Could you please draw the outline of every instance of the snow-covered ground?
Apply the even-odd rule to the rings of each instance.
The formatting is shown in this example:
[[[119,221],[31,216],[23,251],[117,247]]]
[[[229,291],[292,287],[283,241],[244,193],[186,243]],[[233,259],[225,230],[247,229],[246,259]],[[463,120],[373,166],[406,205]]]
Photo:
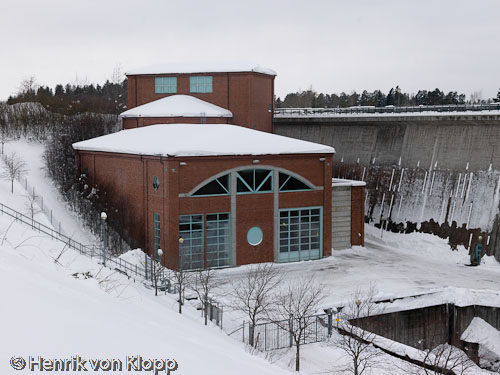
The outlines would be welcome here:
[[[8,216],[0,216],[0,293],[3,302],[0,311],[0,374],[15,374],[8,362],[12,356],[43,356],[47,358],[69,357],[77,354],[85,358],[118,358],[125,362],[125,356],[139,354],[147,358],[174,358],[179,364],[178,374],[212,373],[217,374],[249,373],[273,374],[288,373],[293,369],[293,349],[266,355],[262,353],[251,355],[237,337],[229,337],[215,326],[204,327],[195,302],[186,304],[183,316],[177,313],[175,295],[154,296],[153,291],[70,250],[65,251],[58,259],[64,245],[11,220]],[[470,267],[467,252],[462,246],[455,252],[450,251],[447,241],[431,235],[415,233],[406,235],[384,232],[382,239],[380,229],[366,226],[366,246],[334,252],[333,256],[322,260],[276,265],[282,272],[285,281],[309,274],[323,284],[327,296],[321,304],[325,308],[344,304],[357,288],[368,289],[371,284],[378,290],[377,298],[388,299],[426,293],[440,299],[470,298],[477,302],[486,297],[488,303],[500,303],[500,264],[487,257],[479,267]],[[58,212],[75,233],[90,241],[73,214],[68,213],[43,171],[40,156],[43,147],[20,141],[6,146],[18,148],[29,163],[31,177],[45,198]],[[304,345],[301,350],[301,374],[337,373],[339,365],[346,362],[346,357],[339,349],[323,343]],[[15,193],[11,195],[9,182],[0,179],[0,201],[21,211],[25,210],[26,194],[17,183]],[[249,266],[220,270],[219,276],[224,282],[216,292],[217,299],[225,303],[232,280],[246,276]],[[383,353],[373,374],[406,374],[405,364]],[[244,317],[226,307],[224,313],[225,332],[238,327]],[[470,294],[463,291],[470,288],[480,291]],[[46,220],[39,214],[38,221]]]
[[[40,143],[31,142],[22,139],[6,143],[4,147],[4,153],[9,154],[15,151],[27,164],[27,172],[25,175],[30,185],[35,188],[35,194],[43,197],[44,206],[49,207],[53,212],[53,218],[62,224],[62,232],[76,241],[86,244],[92,244],[96,239],[91,233],[85,230],[73,212],[69,212],[65,203],[50,178],[48,177],[43,158],[44,149],[44,145]],[[26,206],[23,199],[16,199],[9,193],[2,198],[1,202],[23,213],[28,214]],[[15,182],[15,197],[28,195],[28,192],[21,185]],[[43,214],[36,214],[35,221],[44,216]]]

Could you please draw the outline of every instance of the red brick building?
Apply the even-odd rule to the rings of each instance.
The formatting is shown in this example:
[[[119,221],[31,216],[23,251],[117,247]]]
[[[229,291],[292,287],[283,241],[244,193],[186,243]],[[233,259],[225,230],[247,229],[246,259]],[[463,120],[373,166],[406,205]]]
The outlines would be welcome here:
[[[88,174],[88,180],[91,185],[97,184],[106,190],[109,199],[118,207],[126,201],[127,209],[121,212],[132,237],[138,239],[138,244],[151,254],[160,247],[164,252],[164,263],[170,267],[181,266],[186,269],[229,266],[268,261],[285,262],[299,260],[317,259],[331,254],[332,192],[332,158],[335,151],[331,147],[257,131],[234,125],[218,125],[173,124],[150,126],[127,130],[74,144],[77,151],[80,170]]]
[[[128,109],[134,108],[172,95],[189,95],[228,110],[232,113],[233,117],[230,123],[272,133],[274,106],[274,79],[277,73],[272,70],[256,65],[244,63],[234,64],[206,64],[202,66],[194,64],[165,64],[127,71],[128,85]],[[157,123],[170,123],[170,118],[156,118]],[[135,127],[130,119],[124,122],[124,128]],[[206,123],[221,123],[213,120],[214,118],[206,117]],[[201,119],[196,119],[195,123],[199,123]],[[144,125],[149,125],[151,121],[147,121]],[[140,120],[136,125],[141,126]]]
[[[155,66],[128,72],[128,111],[121,114],[124,131],[73,144],[77,153],[80,172],[88,175],[88,184],[106,192],[110,206],[118,208],[110,216],[118,215],[129,238],[151,255],[161,248],[164,252],[162,262],[168,266],[189,269],[208,267],[222,267],[269,261],[280,262],[315,259],[330,255],[333,249],[341,249],[364,244],[364,187],[355,182],[332,180],[332,159],[335,151],[331,147],[272,134],[275,71],[243,63],[224,67],[215,66],[202,68],[183,64]]]

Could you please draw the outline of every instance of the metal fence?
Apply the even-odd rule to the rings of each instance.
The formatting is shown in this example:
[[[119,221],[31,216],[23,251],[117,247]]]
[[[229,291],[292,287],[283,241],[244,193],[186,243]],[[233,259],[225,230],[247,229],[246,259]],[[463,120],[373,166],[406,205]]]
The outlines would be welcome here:
[[[332,315],[328,314],[321,314],[319,315],[314,315],[303,318],[300,321],[296,318],[291,317],[290,319],[281,321],[261,323],[254,326],[248,324],[248,335],[243,334],[243,338],[244,342],[248,343],[253,329],[254,347],[262,351],[268,351],[291,347],[295,344],[294,338],[292,333],[297,331],[296,327],[304,327],[299,339],[300,344],[307,344],[325,341],[331,336],[332,330]]]
[[[52,239],[62,242],[69,248],[76,250],[81,254],[93,258],[98,257],[102,259],[104,264],[108,267],[116,270],[130,278],[139,281],[144,279],[148,280],[148,276],[147,267],[143,268],[137,265],[113,256],[108,252],[104,252],[102,247],[94,245],[85,245],[72,239],[55,229],[43,224],[24,214],[5,205],[0,202],[0,214],[5,214],[15,219],[15,221],[29,226],[34,230],[47,235]],[[145,254],[145,264],[152,262],[147,254]]]
[[[210,299],[207,303],[206,310],[205,314],[206,313],[208,317],[209,320],[213,322],[222,329],[223,317],[223,306],[214,300]]]
[[[29,201],[33,200],[34,202],[45,215],[50,222],[53,227],[57,229],[59,233],[64,233],[61,221],[59,221],[55,218],[53,214],[53,210],[46,204],[42,195],[37,195],[35,187],[31,185],[26,177],[21,176],[17,173],[16,179],[25,189],[28,195]],[[31,208],[27,208],[29,212],[31,209],[33,214],[39,210],[35,207]]]
[[[448,105],[440,105],[400,106],[389,106],[385,107],[363,106],[359,106],[344,108],[276,108],[273,114],[277,117],[286,117],[303,116],[308,117],[349,114],[383,114],[392,113],[397,114],[414,113],[437,112],[468,112],[491,111],[500,111],[500,103],[492,103],[488,104],[470,104]]]

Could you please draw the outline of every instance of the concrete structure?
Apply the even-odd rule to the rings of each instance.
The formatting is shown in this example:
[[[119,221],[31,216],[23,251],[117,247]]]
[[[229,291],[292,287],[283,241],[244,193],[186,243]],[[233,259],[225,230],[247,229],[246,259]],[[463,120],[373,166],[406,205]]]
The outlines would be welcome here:
[[[189,95],[228,110],[233,114],[232,123],[261,131],[272,132],[272,123],[274,108],[274,80],[276,72],[256,65],[248,64],[240,64],[206,65],[200,66],[185,64],[166,64],[138,69],[127,72],[128,83],[127,90],[129,109],[173,95]],[[168,118],[156,117],[153,123],[170,123]],[[124,122],[124,128],[129,128],[133,126],[129,119]],[[152,122],[136,122],[137,126],[150,125]],[[214,118],[207,118],[207,124]],[[194,122],[200,124],[199,120]]]
[[[163,250],[163,262],[170,268],[181,266],[186,269],[232,266],[258,262],[282,262],[315,259],[332,254],[332,166],[334,148],[231,125],[162,124],[127,130],[74,144],[78,157],[79,171],[88,175],[88,183],[107,193],[108,216],[120,221],[136,245],[153,255],[159,247]]]
[[[334,177],[366,181],[365,213],[369,222],[379,223],[382,215],[388,218],[388,229],[411,231],[417,229],[450,238],[451,246],[461,244],[472,248],[481,233],[484,252],[500,259],[500,242],[498,220],[500,194],[500,149],[497,145],[500,138],[500,111],[453,113],[371,114],[337,114],[333,116],[281,115],[274,119],[275,132],[282,135],[336,146],[337,153],[334,159]]]

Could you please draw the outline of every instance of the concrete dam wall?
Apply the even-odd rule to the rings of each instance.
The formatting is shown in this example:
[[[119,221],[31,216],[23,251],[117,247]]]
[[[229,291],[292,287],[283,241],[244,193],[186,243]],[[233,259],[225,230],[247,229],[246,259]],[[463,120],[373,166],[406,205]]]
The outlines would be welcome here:
[[[334,160],[334,177],[364,180],[367,184],[365,210],[367,221],[380,225],[382,216],[386,219],[387,230],[411,232],[417,230],[436,234],[449,240],[452,247],[461,244],[468,248],[481,241],[483,245],[483,252],[500,259],[500,235],[498,225],[500,190],[500,114],[484,114],[476,113],[469,115],[455,114],[411,116],[399,115],[378,116],[294,117],[279,116],[274,119],[274,133],[330,145],[336,148]]]

